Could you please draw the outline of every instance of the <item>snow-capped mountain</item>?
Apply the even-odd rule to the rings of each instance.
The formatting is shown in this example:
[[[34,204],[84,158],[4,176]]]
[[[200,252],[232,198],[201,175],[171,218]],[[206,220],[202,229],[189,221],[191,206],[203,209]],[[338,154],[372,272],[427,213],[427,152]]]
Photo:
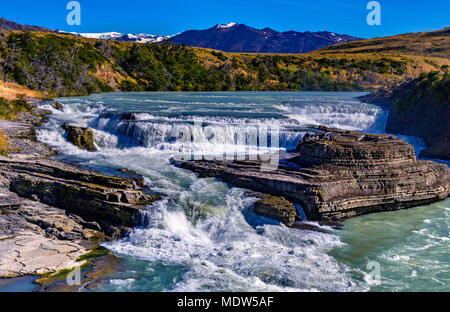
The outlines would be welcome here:
[[[172,36],[161,36],[149,34],[126,34],[115,32],[107,32],[105,33],[72,33],[72,34],[81,36],[87,38],[91,38],[107,40],[126,41],[145,43],[161,42],[161,41],[169,39]]]
[[[188,30],[172,36],[163,36],[148,34],[125,34],[117,32],[93,33],[70,33],[81,37],[109,40],[138,42],[139,43],[150,43],[168,41],[178,44],[186,44],[187,46],[209,48],[229,52],[270,53],[304,53],[309,52],[332,45],[345,42],[358,40],[362,39],[353,36],[337,34],[333,32],[324,31],[316,32],[299,32],[293,31],[279,32],[269,28],[259,29],[254,28],[241,24],[233,22],[225,24],[218,24],[211,28],[203,30]]]
[[[236,25],[237,25],[237,23],[231,22],[227,24],[219,24],[215,27],[220,28],[230,28]]]
[[[267,28],[261,29],[256,29],[242,24],[232,23],[220,24],[205,30],[189,30],[177,35],[170,37],[171,41],[178,44],[185,44],[189,46],[208,48],[215,49],[227,52],[271,53],[303,53],[313,51],[331,45],[344,42],[357,40],[361,39],[347,35],[341,35],[334,33],[325,31],[317,32],[298,32],[294,31],[280,32]]]

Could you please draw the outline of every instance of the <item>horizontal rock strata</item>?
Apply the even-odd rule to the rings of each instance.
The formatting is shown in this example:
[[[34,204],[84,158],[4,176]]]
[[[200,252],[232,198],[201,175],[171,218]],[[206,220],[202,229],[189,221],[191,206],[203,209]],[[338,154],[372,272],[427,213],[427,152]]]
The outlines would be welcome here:
[[[7,157],[0,157],[0,277],[12,277],[52,273],[83,264],[75,260],[85,254],[99,242],[105,239],[120,237],[128,232],[130,227],[142,224],[141,212],[148,205],[159,199],[159,195],[152,194],[144,185],[143,177],[134,172],[123,169],[117,171],[117,176],[110,176],[84,169],[48,158],[56,153],[47,146],[37,141],[34,127],[42,122],[44,111],[35,110],[34,114],[21,114],[18,121],[0,120],[0,128],[8,136],[11,149]]]
[[[113,236],[120,236],[119,229],[140,225],[140,210],[158,199],[158,195],[145,194],[139,187],[143,187],[142,181],[119,177],[113,177],[82,169],[55,161],[48,160],[28,161],[30,160],[16,161],[2,157],[0,161],[0,174],[9,181],[9,188],[20,196],[32,199],[64,209],[68,212],[81,216],[85,220],[98,222],[103,230]]]
[[[240,187],[283,197],[302,206],[309,220],[337,220],[368,213],[401,209],[435,202],[446,198],[449,194],[450,171],[446,165],[433,162],[416,159],[413,147],[395,136],[387,135],[377,135],[320,127],[319,134],[308,135],[300,142],[296,153],[281,163],[276,171],[261,171],[261,163],[257,161],[177,161],[173,163],[193,171],[204,177],[215,177]]]

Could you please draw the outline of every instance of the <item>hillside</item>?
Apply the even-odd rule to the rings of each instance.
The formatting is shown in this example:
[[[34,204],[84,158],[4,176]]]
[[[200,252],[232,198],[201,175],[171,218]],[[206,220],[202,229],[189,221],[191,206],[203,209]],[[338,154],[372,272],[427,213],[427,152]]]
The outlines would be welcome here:
[[[418,78],[403,85],[396,89],[387,99],[391,104],[391,112],[387,124],[386,130],[391,133],[398,133],[413,136],[422,137],[427,145],[427,149],[421,152],[420,156],[424,157],[450,160],[450,126],[449,122],[450,114],[450,76],[448,73],[441,75],[435,71],[427,74],[423,74]]]
[[[34,31],[38,31],[53,32],[55,31],[42,27],[38,26],[24,25],[19,24],[13,21],[7,20],[3,18],[0,18],[0,31],[9,30],[19,30],[26,31],[24,30]]]
[[[384,86],[396,85],[405,80],[418,77],[421,73],[445,69],[450,63],[450,59],[430,56],[381,52],[376,53],[323,51],[304,54],[267,54],[225,53],[213,50],[189,47],[166,43],[160,44],[154,43],[144,44],[83,38],[71,35],[46,32],[22,31],[5,31],[0,37],[0,80],[10,83],[15,83],[28,89],[41,92],[44,97],[83,95],[95,92],[124,91],[222,91],[245,90],[327,90],[331,91],[352,90],[371,90]]]
[[[445,28],[445,29],[429,32],[411,33],[398,35],[394,36],[363,40],[339,44],[321,49],[319,52],[328,53],[345,53],[349,54],[362,53],[386,53],[407,54],[433,56],[437,57],[450,58],[450,28]]]

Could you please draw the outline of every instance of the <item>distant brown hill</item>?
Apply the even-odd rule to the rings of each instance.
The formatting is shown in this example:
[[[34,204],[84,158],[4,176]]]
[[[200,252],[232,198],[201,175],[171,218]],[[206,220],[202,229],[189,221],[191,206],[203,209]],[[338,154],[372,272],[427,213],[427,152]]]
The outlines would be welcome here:
[[[440,30],[429,32],[410,33],[393,36],[362,40],[343,43],[323,48],[317,51],[328,53],[389,53],[422,55],[439,57],[450,58],[450,27]]]
[[[26,30],[35,31],[56,32],[53,30],[51,30],[44,27],[27,25],[22,25],[17,23],[13,21],[7,20],[3,18],[0,18],[0,30],[24,31]]]

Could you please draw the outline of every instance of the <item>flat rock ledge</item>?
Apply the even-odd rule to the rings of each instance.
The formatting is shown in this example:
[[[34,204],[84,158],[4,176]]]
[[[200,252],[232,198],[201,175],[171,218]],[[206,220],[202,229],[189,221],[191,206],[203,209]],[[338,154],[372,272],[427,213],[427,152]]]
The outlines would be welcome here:
[[[143,177],[125,169],[118,170],[116,176],[109,176],[51,159],[56,153],[46,145],[37,141],[34,127],[40,125],[47,112],[36,109],[34,114],[24,114],[16,121],[0,120],[0,128],[9,137],[11,150],[7,158],[0,155],[0,278],[10,278],[28,275],[39,275],[55,273],[78,266],[83,265],[85,261],[77,261],[79,257],[88,253],[105,239],[118,238],[128,233],[131,227],[142,225],[143,220],[141,212],[161,197],[145,187]]]
[[[385,134],[372,134],[329,128],[321,126],[305,136],[298,146],[297,151],[282,161],[275,171],[261,171],[261,161],[171,161],[176,165],[195,172],[204,177],[215,177],[242,188],[283,197],[292,202],[301,205],[308,219],[320,221],[335,221],[368,213],[397,210],[431,203],[445,199],[450,193],[450,170],[446,165],[430,161],[416,159],[413,147],[397,137]],[[266,216],[274,218],[273,209],[263,212]],[[278,219],[283,219],[281,214]]]
[[[16,161],[5,157],[0,157],[0,175],[6,178],[10,190],[22,197],[30,199],[63,209],[69,213],[79,216],[88,222],[96,222],[100,230],[112,237],[121,237],[130,227],[141,225],[141,210],[159,199],[158,195],[146,193],[140,188],[144,188],[143,180],[120,177],[107,176],[96,172],[90,171],[49,159]]]

